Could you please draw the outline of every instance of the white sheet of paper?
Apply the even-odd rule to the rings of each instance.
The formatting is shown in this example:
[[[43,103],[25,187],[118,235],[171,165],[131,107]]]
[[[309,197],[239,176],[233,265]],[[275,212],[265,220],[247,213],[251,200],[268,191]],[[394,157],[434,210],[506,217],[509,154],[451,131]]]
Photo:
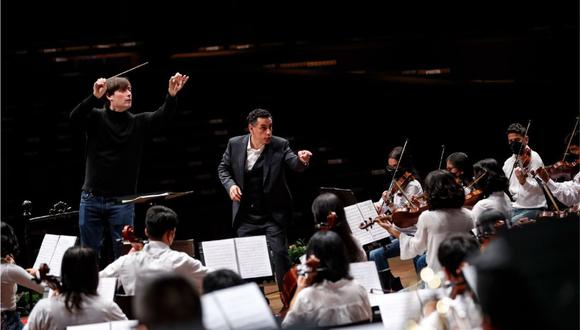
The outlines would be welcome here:
[[[229,330],[234,328],[228,325],[225,315],[226,311],[222,311],[219,306],[216,300],[215,301],[215,296],[211,294],[205,294],[201,296],[202,311],[203,317],[203,325],[206,330]]]
[[[373,242],[373,239],[368,230],[360,230],[359,225],[366,219],[363,219],[360,211],[356,203],[355,205],[344,207],[347,222],[349,226],[354,237],[363,245]]]
[[[362,215],[364,219],[368,220],[369,219],[374,219],[379,216],[375,208],[373,203],[370,199],[357,204]],[[388,232],[377,224],[376,223],[369,228],[370,234],[374,242],[375,241],[391,236]]]
[[[97,294],[102,297],[108,301],[114,301],[116,286],[117,278],[113,277],[106,278],[104,277],[100,277],[97,289]]]
[[[466,266],[462,267],[462,271],[464,275],[466,281],[476,295],[478,295],[477,290],[477,271],[474,265],[464,265]]]
[[[201,242],[204,256],[205,265],[213,270],[222,269],[229,269],[234,271],[239,274],[239,271],[236,256],[234,240],[232,239],[219,240]]]
[[[382,295],[379,299],[379,307],[384,327],[387,329],[399,330],[404,328],[404,324],[409,320],[419,321],[421,314],[421,308],[419,299],[416,291],[412,291],[408,292],[400,292]]]
[[[101,322],[103,323],[83,324],[85,325],[68,326],[65,328],[68,330],[110,330],[111,328],[110,322]]]
[[[110,324],[110,329],[113,330],[133,330],[138,325],[138,321],[136,320],[120,320],[118,321],[111,321]]]
[[[33,266],[33,268],[38,269],[41,263],[46,263],[48,266],[49,264],[59,239],[58,235],[49,234],[45,234],[38,253],[37,257]]]
[[[50,270],[49,275],[60,276],[61,270],[62,259],[67,249],[75,245],[77,238],[76,236],[71,236],[61,235],[59,238],[50,262],[49,264]]]
[[[371,289],[375,289],[376,292],[382,292],[382,288],[379,277],[375,262],[373,261],[368,261],[366,262],[362,262],[350,263],[350,275],[370,293]]]
[[[266,238],[263,234],[260,236],[244,237],[235,239],[235,243],[238,257],[240,273],[241,277],[245,279],[252,278],[271,276],[274,274],[273,273],[270,261]]]
[[[210,293],[209,295],[213,295],[219,306],[222,311],[226,311],[226,316],[229,324],[235,325],[235,329],[239,330],[262,329],[274,329],[278,327],[273,315],[256,283],[252,283],[245,284]]]

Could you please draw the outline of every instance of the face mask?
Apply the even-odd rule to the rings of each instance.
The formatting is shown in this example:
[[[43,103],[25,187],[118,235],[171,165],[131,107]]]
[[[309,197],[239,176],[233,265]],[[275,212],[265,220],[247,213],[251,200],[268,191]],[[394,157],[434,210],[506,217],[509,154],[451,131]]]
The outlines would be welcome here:
[[[568,153],[567,153],[565,157],[565,161],[568,162],[573,163],[571,162],[578,161],[579,156],[574,154]]]
[[[514,141],[510,143],[510,149],[511,149],[513,154],[517,154],[521,151],[523,150],[523,146],[522,142],[516,141]]]

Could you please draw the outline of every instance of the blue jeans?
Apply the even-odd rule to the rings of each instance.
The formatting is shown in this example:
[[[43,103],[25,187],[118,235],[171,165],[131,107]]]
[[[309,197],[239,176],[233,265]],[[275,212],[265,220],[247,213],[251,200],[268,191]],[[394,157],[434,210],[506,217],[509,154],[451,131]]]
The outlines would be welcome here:
[[[121,255],[120,244],[117,243],[122,239],[122,230],[125,225],[133,225],[134,211],[134,203],[124,204],[116,204],[117,199],[108,197],[96,196],[90,192],[82,191],[79,212],[79,225],[81,237],[81,244],[90,247],[99,255],[102,244],[104,227],[108,226],[113,246],[114,259],[117,259]]]
[[[369,254],[369,260],[374,261],[376,265],[379,272],[389,270],[388,258],[392,258],[400,255],[400,244],[398,239],[393,239],[389,244],[383,247],[372,250]],[[413,263],[415,267],[416,272],[419,273],[421,269],[427,266],[426,259],[426,255],[422,254],[413,258]]]
[[[513,224],[518,220],[523,217],[527,217],[530,219],[536,219],[542,209],[543,208],[533,208],[529,209],[517,208],[512,208],[512,213],[511,224]]]
[[[20,319],[20,316],[18,312],[13,310],[6,310],[8,311],[3,311],[1,315],[1,329],[4,330],[18,330],[23,329],[23,325]]]

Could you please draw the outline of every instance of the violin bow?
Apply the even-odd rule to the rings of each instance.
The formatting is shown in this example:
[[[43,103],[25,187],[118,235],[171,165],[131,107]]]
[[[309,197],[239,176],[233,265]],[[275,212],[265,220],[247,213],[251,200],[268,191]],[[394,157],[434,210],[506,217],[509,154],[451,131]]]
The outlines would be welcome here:
[[[515,168],[519,162],[518,158],[521,153],[524,146],[524,144],[523,142],[520,146],[520,147],[517,154],[516,153],[516,158],[512,167],[508,181],[512,179],[511,178],[513,174]],[[531,125],[531,118],[528,122],[524,135],[523,139],[525,142],[526,136],[527,138],[528,131]]]
[[[578,126],[580,117],[578,116],[577,115],[575,125],[571,133],[570,138],[567,144],[567,146],[562,159],[562,162],[564,162],[568,153],[571,143],[573,139]]]
[[[445,145],[443,145],[445,144],[441,145],[442,149],[441,153],[440,160],[439,164],[438,169],[441,169],[442,165],[442,163],[445,151]]]
[[[398,160],[397,165],[393,174],[393,176],[389,185],[388,191],[390,192],[393,186],[397,172],[399,168],[400,163],[405,152],[408,141],[408,137],[405,142]],[[382,199],[381,209],[383,206],[384,208],[385,203],[384,199]]]

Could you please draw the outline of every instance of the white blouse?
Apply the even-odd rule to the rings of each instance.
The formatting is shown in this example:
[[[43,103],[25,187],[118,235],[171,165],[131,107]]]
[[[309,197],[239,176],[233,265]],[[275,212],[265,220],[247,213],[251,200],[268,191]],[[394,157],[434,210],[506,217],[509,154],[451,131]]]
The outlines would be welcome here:
[[[0,289],[1,299],[1,311],[14,310],[16,309],[16,300],[17,284],[31,289],[41,293],[45,290],[43,286],[32,281],[33,276],[29,274],[26,270],[16,264],[2,263],[0,266],[0,273],[1,285]]]
[[[463,208],[458,208],[454,209],[443,209],[432,211],[429,210],[422,213],[419,217],[417,224],[417,230],[414,236],[410,236],[402,232],[399,238],[400,244],[400,258],[403,260],[410,259],[426,251],[427,265],[436,272],[442,269],[437,257],[437,250],[442,241],[446,239],[450,234],[459,232],[466,233],[470,231],[474,228],[474,223],[470,210]]]
[[[508,196],[502,191],[498,191],[491,194],[486,198],[479,201],[475,204],[472,210],[472,216],[475,223],[477,222],[479,217],[483,211],[490,209],[496,210],[502,213],[506,218],[504,219],[508,220],[512,218],[512,211],[511,202]]]
[[[292,308],[288,313],[282,323],[282,327],[299,326],[332,326],[352,323],[364,321],[372,319],[372,311],[367,292],[364,287],[354,280],[342,279],[336,282],[325,280],[320,283],[315,284],[300,291]]]

